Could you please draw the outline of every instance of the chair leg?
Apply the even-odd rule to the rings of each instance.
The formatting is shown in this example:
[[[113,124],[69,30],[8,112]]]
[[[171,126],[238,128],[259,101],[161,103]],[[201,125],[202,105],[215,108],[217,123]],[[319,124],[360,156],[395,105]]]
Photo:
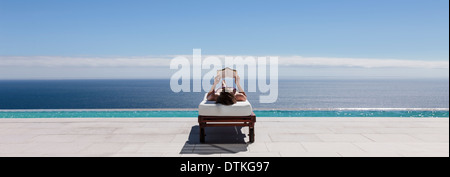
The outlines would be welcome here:
[[[200,142],[203,143],[205,142],[205,138],[206,134],[205,136],[205,130],[204,126],[200,125]]]
[[[249,130],[249,139],[250,143],[253,143],[255,139],[255,136],[254,127],[250,127]]]

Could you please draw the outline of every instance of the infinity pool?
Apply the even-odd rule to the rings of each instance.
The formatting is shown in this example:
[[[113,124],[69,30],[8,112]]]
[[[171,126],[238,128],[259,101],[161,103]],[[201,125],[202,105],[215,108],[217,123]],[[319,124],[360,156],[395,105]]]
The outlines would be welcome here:
[[[197,117],[199,113],[195,110],[120,110],[106,110],[108,111],[100,110],[67,110],[63,111],[59,110],[45,110],[33,111],[11,110],[0,110],[0,118],[116,118],[157,117]],[[436,117],[449,118],[449,110],[255,110],[254,112],[257,117],[412,117],[427,117],[431,118]]]

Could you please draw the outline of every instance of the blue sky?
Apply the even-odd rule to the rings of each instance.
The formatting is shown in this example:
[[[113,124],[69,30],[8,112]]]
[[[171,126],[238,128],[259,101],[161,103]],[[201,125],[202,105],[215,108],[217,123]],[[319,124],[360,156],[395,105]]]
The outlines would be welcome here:
[[[0,56],[30,56],[95,57],[122,57],[190,55],[193,48],[201,48],[204,55],[250,55],[259,56],[264,55],[343,58],[388,59],[433,61],[449,61],[449,0],[315,0],[271,1],[264,0],[246,1],[223,0],[219,1],[204,0],[188,1],[160,0],[162,1],[134,0],[121,1],[113,0],[76,0],[71,1],[51,0],[0,0]]]

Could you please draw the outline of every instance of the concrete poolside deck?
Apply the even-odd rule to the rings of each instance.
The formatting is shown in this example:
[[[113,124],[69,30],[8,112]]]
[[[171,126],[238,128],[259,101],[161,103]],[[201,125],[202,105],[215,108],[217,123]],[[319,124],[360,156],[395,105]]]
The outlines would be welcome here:
[[[178,157],[202,156],[228,157],[233,156],[244,157],[271,156],[280,157],[329,156],[333,157],[374,156],[436,156],[449,157],[449,118],[264,118],[257,118],[255,143],[248,144],[248,128],[224,127],[206,128],[207,135],[205,144],[199,144],[197,118],[48,118],[26,119],[0,119],[0,156],[123,156]]]

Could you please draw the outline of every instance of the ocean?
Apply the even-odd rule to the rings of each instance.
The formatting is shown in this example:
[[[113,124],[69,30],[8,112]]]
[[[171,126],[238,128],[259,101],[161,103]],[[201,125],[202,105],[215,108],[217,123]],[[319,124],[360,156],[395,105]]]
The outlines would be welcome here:
[[[197,108],[205,93],[201,92],[174,93],[170,88],[169,80],[1,80],[0,85],[0,109],[132,109],[149,108],[153,109],[180,108]],[[344,108],[449,108],[449,81],[445,79],[433,79],[426,80],[400,79],[330,80],[320,79],[318,80],[279,80],[278,101],[269,104],[259,103],[259,95],[264,93],[247,93],[249,100],[255,109],[291,109]]]

